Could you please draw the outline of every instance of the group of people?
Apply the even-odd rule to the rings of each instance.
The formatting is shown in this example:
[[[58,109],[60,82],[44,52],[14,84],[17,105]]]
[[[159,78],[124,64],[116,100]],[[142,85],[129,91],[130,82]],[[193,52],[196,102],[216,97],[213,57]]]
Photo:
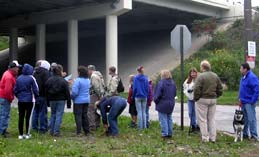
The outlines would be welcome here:
[[[183,85],[184,89],[184,92],[188,99],[188,108],[190,120],[190,124],[192,129],[191,131],[195,131],[200,130],[202,142],[216,142],[216,126],[215,117],[217,98],[221,96],[223,87],[221,82],[219,78],[216,74],[211,71],[211,64],[205,60],[200,63],[201,73],[200,73],[194,68],[190,69],[188,77]],[[256,108],[258,102],[259,92],[259,80],[257,76],[252,72],[248,63],[243,63],[240,67],[240,72],[242,76],[240,80],[240,86],[238,100],[239,98],[239,106],[244,114],[244,123],[243,138],[248,139],[254,141],[258,141],[257,125],[256,112],[255,108]]]
[[[127,100],[120,96],[119,93],[124,91],[124,87],[121,79],[116,72],[116,68],[112,66],[108,69],[111,77],[106,86],[103,75],[92,65],[78,67],[78,77],[74,79],[65,79],[66,74],[61,65],[54,63],[50,64],[47,60],[41,60],[36,63],[35,68],[28,64],[24,64],[22,68],[22,73],[18,77],[18,73],[21,66],[17,61],[13,61],[9,64],[8,69],[3,75],[0,82],[0,134],[6,137],[10,114],[10,105],[16,95],[18,101],[19,121],[18,126],[19,134],[18,139],[28,139],[31,137],[30,132],[30,128],[38,132],[43,134],[49,131],[51,136],[60,136],[60,128],[62,121],[65,105],[71,109],[71,99],[73,102],[73,110],[76,126],[76,135],[82,135],[82,129],[85,135],[86,135],[100,127],[100,117],[107,135],[116,136],[119,134],[118,123],[118,117],[126,107],[128,101],[131,118],[130,127],[142,129],[149,128],[149,109],[152,101],[154,101],[161,128],[161,137],[164,139],[171,138],[173,134],[173,123],[172,114],[174,109],[177,90],[176,85],[169,70],[161,70],[161,78],[153,91],[152,82],[144,73],[144,67],[140,65],[137,69],[137,75],[129,75],[129,91]],[[211,71],[211,65],[206,59],[200,63],[201,74],[195,68],[191,68],[187,78],[183,85],[184,92],[188,99],[188,107],[191,127],[191,131],[200,131],[202,142],[216,142],[216,127],[215,120],[216,104],[217,98],[222,95],[222,85],[218,75]],[[243,76],[240,82],[239,100],[243,111],[245,119],[244,138],[251,136],[252,139],[258,140],[255,110],[259,94],[259,81],[256,75],[250,69],[249,64],[245,63],[241,65],[240,71]],[[48,105],[51,110],[51,116],[48,120]],[[26,128],[25,134],[23,130],[24,119]]]

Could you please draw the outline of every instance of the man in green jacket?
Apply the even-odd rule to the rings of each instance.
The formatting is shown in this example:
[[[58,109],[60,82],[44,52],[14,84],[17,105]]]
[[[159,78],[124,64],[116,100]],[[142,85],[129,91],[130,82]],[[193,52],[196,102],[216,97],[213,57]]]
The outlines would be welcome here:
[[[215,122],[216,102],[217,98],[222,95],[222,86],[221,82],[219,78],[215,73],[211,71],[211,66],[209,62],[205,60],[203,61],[202,61],[200,65],[201,69],[201,73],[196,80],[194,88],[194,99],[197,103],[196,107],[196,111],[198,122],[200,129],[203,143],[204,142],[210,142],[208,141],[215,142],[216,140],[216,127]]]

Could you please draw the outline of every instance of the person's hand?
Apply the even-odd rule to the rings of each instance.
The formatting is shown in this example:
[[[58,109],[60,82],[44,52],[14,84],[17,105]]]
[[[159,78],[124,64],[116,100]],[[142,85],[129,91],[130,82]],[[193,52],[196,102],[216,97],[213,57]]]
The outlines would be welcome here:
[[[241,109],[242,105],[242,102],[240,101],[239,100],[238,105]]]

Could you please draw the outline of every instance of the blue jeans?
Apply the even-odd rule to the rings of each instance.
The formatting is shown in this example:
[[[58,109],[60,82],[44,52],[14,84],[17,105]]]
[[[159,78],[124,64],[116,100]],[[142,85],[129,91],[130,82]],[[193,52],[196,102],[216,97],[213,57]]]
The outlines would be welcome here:
[[[1,98],[0,99],[0,134],[5,134],[6,130],[7,130],[10,118],[10,113],[11,107],[10,107],[11,105],[9,101],[5,99]]]
[[[256,112],[255,107],[256,109],[256,104],[243,104],[242,109],[244,113],[244,122],[245,120],[244,129],[243,136],[246,137],[248,137],[250,132],[251,137],[258,139],[256,138],[258,138],[257,129],[257,125]]]
[[[149,106],[147,104],[146,109],[146,123],[148,129],[149,127]]]
[[[50,133],[53,135],[58,135],[60,132],[60,127],[61,125],[64,112],[65,102],[64,100],[59,100],[61,101],[50,101],[51,113],[51,118],[52,120],[50,129]]]
[[[135,102],[137,111],[138,124],[138,128],[141,129],[147,128],[146,119],[146,110],[147,98],[135,98]]]
[[[115,134],[116,136],[119,132],[117,119],[120,114],[122,113],[125,108],[127,104],[126,100],[122,98],[119,99],[118,98],[112,106],[109,112],[108,118],[109,126],[109,133],[114,136]]]
[[[159,120],[161,128],[161,134],[163,137],[168,136],[172,136],[173,126],[172,113],[169,114],[158,112]]]
[[[197,126],[196,118],[195,109],[195,101],[191,100],[188,100],[188,110],[189,116],[191,123],[190,123],[193,128],[196,128]]]
[[[35,107],[33,112],[32,121],[32,127],[33,129],[38,131],[39,130],[41,132],[46,132],[48,128],[48,119],[47,115],[48,111],[47,110],[47,106],[46,102],[45,97],[38,97],[36,100]]]

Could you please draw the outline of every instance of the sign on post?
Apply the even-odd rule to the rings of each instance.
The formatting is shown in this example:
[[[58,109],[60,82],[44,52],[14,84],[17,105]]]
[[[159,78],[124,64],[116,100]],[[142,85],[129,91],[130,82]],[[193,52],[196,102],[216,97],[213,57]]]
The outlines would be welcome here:
[[[178,25],[172,30],[171,35],[171,46],[179,53],[181,53],[181,47],[180,32],[182,27],[183,31],[183,53],[187,53],[189,48],[190,48],[192,44],[191,39],[191,34],[189,30],[186,26],[187,25]]]
[[[186,25],[176,25],[176,27],[172,30],[171,35],[171,45],[179,54],[180,52],[181,60],[181,129],[184,130],[184,99],[183,90],[183,86],[182,86],[184,82],[184,63],[183,65],[184,57],[184,53],[187,53],[188,50],[191,46],[191,34]]]
[[[246,58],[246,62],[249,64],[250,68],[254,69],[255,67],[256,50],[256,42],[252,41],[248,41],[248,56]]]

